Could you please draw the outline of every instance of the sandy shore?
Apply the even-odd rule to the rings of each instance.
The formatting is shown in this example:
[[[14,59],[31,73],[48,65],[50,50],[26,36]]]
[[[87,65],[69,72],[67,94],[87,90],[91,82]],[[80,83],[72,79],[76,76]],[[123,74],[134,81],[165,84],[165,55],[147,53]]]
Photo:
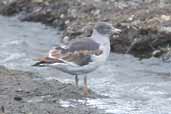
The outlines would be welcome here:
[[[95,108],[94,109],[87,106],[86,107],[86,103],[80,103],[79,105],[75,106],[67,106],[61,107],[66,104],[60,104],[64,101],[66,101],[72,99],[81,99],[86,102],[86,98],[82,95],[82,89],[76,87],[71,84],[64,84],[58,81],[54,80],[50,81],[40,80],[36,80],[39,76],[40,75],[29,72],[25,72],[13,70],[10,70],[3,67],[0,67],[0,102],[0,112],[4,112],[6,114],[100,114],[100,111]],[[96,98],[97,96],[95,93],[91,92],[91,98]]]

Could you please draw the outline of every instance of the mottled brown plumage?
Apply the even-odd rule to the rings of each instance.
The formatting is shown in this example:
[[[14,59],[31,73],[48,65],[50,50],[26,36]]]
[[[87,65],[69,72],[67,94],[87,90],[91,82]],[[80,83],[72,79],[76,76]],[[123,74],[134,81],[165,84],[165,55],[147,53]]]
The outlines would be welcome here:
[[[75,75],[75,82],[78,87],[78,75],[82,74],[86,74],[95,70],[96,69],[107,60],[108,55],[109,57],[110,49],[110,39],[109,41],[110,36],[113,31],[113,28],[111,24],[110,23],[102,22],[98,22],[95,26],[95,28],[91,37],[82,39],[74,40],[71,41],[71,42],[64,46],[60,46],[52,49],[52,50],[49,51],[49,55],[47,57],[43,57],[36,60],[40,61],[36,63],[35,66],[39,66],[43,65],[51,67],[56,68],[62,71],[70,74]],[[88,77],[84,76],[84,95],[88,95],[87,78]]]
[[[84,65],[88,64],[88,62],[92,62],[90,60],[88,61],[86,60],[91,59],[90,57],[91,55],[95,55],[97,56],[101,54],[102,52],[102,50],[92,50],[90,51],[86,50],[82,50],[71,52],[70,51],[63,53],[62,52],[60,49],[52,49],[49,54],[52,56],[50,57],[43,57],[35,59],[37,61],[39,61],[36,65],[44,63],[54,63],[58,62],[60,63],[62,62],[61,59],[66,61],[73,62],[81,66]]]

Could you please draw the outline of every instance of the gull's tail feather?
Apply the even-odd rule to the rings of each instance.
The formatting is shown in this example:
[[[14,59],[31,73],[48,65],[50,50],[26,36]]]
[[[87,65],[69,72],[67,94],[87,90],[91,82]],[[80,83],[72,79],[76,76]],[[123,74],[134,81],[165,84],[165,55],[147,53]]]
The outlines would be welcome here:
[[[32,59],[35,61],[39,61],[34,64],[31,66],[36,66],[43,67],[50,64],[57,63],[62,63],[64,62],[58,59],[55,59],[47,57],[39,57],[41,58]]]
[[[45,63],[41,61],[39,62],[37,62],[31,66],[40,67],[44,67],[46,65],[42,65]]]

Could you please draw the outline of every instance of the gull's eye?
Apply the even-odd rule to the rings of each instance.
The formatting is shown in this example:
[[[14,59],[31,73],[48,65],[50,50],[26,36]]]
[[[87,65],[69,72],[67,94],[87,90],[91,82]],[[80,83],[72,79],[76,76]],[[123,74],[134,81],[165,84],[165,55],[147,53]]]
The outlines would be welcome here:
[[[111,29],[109,28],[111,27],[105,27],[104,30],[104,32],[109,33]]]

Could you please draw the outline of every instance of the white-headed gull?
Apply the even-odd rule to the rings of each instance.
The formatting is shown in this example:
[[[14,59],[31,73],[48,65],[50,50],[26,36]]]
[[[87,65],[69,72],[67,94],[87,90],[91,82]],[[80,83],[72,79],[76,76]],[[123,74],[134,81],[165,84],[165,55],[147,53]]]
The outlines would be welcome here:
[[[56,47],[50,50],[48,55],[47,56],[36,59],[38,62],[33,66],[46,66],[55,68],[67,73],[74,75],[75,75],[75,82],[78,87],[78,75],[85,74],[86,74],[93,71],[106,61],[110,53],[110,37],[113,32],[118,32],[118,29],[114,29],[112,25],[112,24],[105,22],[97,22],[97,24],[95,26],[91,37],[87,38],[74,40],[65,46],[62,46]],[[84,76],[84,86],[83,93],[86,97],[88,95],[87,78],[88,77]]]

